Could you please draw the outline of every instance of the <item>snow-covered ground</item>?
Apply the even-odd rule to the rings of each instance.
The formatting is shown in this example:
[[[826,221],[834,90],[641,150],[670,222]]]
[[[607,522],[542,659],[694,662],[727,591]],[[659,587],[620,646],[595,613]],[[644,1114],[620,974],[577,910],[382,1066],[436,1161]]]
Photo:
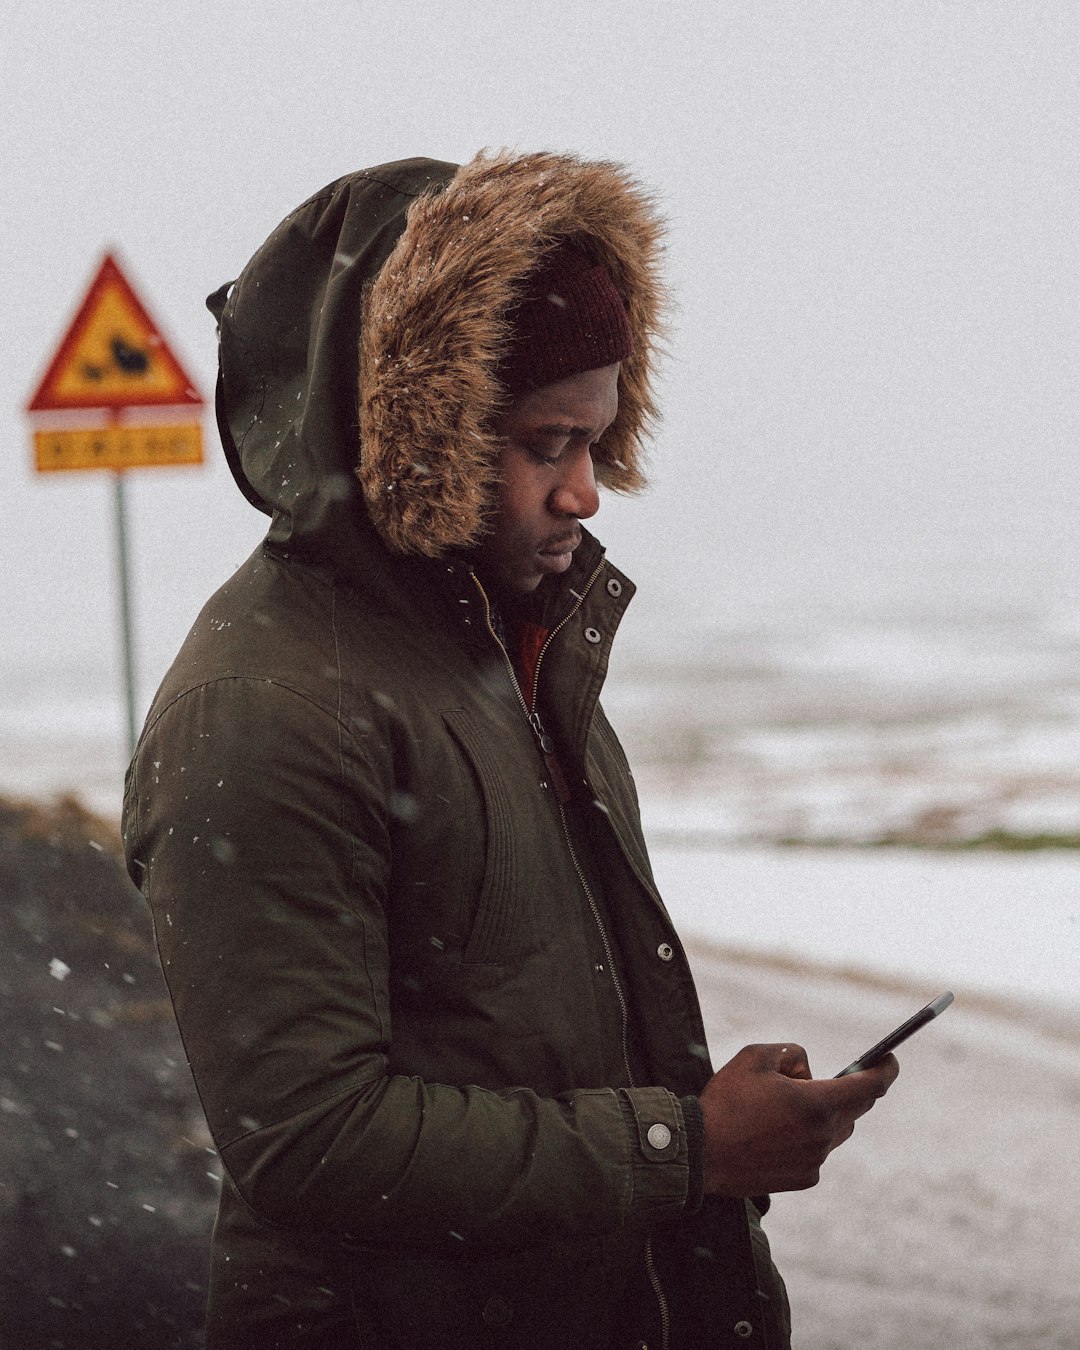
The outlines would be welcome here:
[[[777,612],[728,629],[681,634],[677,652],[668,644],[616,654],[605,702],[634,766],[652,839],[742,842],[786,839],[843,844],[887,840],[920,844],[955,844],[994,834],[1080,836],[1080,619],[1072,613],[1047,612],[933,613],[882,616]]]
[[[795,1350],[909,1350],[929,1344],[975,1350],[1077,1350],[1080,1340],[1080,1007],[1067,1012],[973,996],[958,988],[957,1003],[900,1050],[901,1076],[888,1095],[858,1123],[854,1136],[830,1157],[814,1190],[776,1196],[765,1224],[792,1300]],[[703,943],[690,945],[715,1061],[721,1062],[749,1041],[800,1041],[816,1074],[832,1073],[939,991],[932,981],[887,984],[859,981],[799,962],[790,965],[732,958]]]
[[[913,977],[936,992],[949,988],[1006,993],[1035,1001],[1072,1004],[1080,1011],[1080,852],[1070,851],[1015,854],[903,850],[786,849],[664,846],[653,848],[654,872],[679,930],[718,944],[892,976]]]

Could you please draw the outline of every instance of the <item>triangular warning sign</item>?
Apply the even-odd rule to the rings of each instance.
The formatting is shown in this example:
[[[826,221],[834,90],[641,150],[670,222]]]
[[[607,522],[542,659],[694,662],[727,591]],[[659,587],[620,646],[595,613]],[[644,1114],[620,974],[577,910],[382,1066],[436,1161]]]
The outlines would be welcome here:
[[[94,409],[203,403],[199,392],[172,352],[112,256],[106,256],[85,298],[28,407],[29,412],[69,409]]]

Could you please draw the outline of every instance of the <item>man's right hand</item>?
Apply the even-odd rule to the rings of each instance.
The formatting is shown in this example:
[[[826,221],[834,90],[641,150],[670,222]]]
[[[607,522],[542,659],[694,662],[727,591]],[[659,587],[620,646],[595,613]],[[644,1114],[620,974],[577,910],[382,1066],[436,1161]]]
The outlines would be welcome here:
[[[841,1078],[813,1080],[803,1047],[792,1043],[746,1046],[712,1077],[699,1096],[704,1118],[704,1192],[732,1197],[810,1188],[818,1182],[821,1165],[830,1152],[852,1134],[855,1120],[871,1108],[897,1077],[898,1063],[892,1054],[873,1067]]]

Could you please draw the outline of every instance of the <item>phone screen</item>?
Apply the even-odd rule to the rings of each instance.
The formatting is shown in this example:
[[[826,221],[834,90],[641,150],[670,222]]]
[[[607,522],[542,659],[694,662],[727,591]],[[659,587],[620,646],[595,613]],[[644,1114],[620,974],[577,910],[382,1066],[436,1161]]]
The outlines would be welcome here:
[[[946,991],[925,1006],[839,1072],[835,1077],[841,1077],[872,1066],[922,1027],[935,1018],[953,1002],[954,996],[951,991]]]

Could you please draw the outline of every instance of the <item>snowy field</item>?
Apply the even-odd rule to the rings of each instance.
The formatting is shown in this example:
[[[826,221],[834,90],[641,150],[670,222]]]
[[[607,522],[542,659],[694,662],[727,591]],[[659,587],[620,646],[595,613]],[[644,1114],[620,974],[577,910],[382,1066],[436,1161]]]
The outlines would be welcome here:
[[[1080,616],[1068,610],[937,613],[896,615],[772,612],[719,631],[681,633],[678,650],[643,645],[616,654],[605,702],[638,777],[651,839],[713,842],[775,842],[960,844],[1003,835],[1020,841],[1045,836],[1075,841],[1080,833]]]
[[[1007,994],[1033,1001],[1080,1006],[1080,853],[1047,851],[1018,854],[932,852],[906,849],[866,850],[732,848],[723,846],[693,848],[663,845],[653,849],[654,872],[680,932],[726,946],[893,977],[914,977],[937,993],[946,988]]]

